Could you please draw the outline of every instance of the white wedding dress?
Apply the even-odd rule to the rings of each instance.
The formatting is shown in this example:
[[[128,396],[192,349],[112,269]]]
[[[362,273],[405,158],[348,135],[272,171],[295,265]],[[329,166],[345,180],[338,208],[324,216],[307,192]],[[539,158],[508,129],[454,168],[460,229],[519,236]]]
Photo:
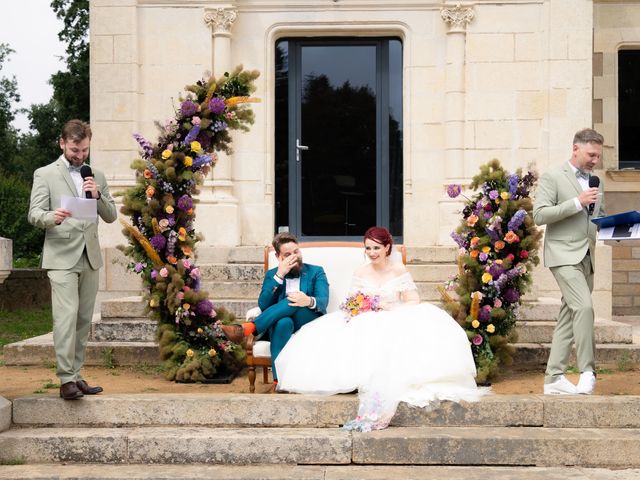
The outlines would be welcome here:
[[[401,305],[401,292],[417,289],[408,272],[377,286],[365,278],[354,277],[351,288],[352,294],[359,291],[371,295],[379,295],[381,301],[391,305],[393,309],[376,312],[366,312],[350,318],[342,310],[327,314],[305,325],[286,345],[276,360],[278,375],[278,389],[290,392],[327,395],[358,390],[360,402],[358,416],[345,424],[345,428],[364,431],[386,428],[401,401],[420,407],[434,408],[440,400],[463,401],[476,401],[489,390],[477,387],[475,381],[476,369],[466,333],[446,312],[431,304]]]

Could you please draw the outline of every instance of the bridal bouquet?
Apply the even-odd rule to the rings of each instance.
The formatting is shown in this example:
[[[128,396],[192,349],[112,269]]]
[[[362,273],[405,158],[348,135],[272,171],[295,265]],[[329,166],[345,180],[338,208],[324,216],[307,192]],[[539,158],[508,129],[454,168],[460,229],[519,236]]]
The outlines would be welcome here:
[[[346,312],[349,318],[353,317],[361,313],[372,311],[377,311],[381,310],[380,301],[380,297],[376,295],[371,296],[361,292],[356,292],[356,293],[346,298],[345,302],[340,305],[340,309]]]

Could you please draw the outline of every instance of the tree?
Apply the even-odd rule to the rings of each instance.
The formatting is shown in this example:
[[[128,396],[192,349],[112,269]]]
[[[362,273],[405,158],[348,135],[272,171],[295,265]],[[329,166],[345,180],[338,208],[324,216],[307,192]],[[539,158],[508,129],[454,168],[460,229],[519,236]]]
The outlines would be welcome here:
[[[17,131],[12,125],[16,111],[14,104],[20,100],[16,77],[8,78],[2,75],[0,78],[0,143],[1,161],[0,166],[5,170],[10,163],[17,149]],[[3,66],[13,51],[7,43],[0,43],[0,76],[2,72]]]

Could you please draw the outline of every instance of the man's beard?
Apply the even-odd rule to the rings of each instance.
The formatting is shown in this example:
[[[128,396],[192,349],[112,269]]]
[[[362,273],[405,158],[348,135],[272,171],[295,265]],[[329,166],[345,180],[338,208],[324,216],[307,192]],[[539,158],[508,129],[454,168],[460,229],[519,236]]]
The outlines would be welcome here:
[[[290,269],[289,274],[293,276],[299,276],[302,268],[302,261],[303,260],[299,259],[298,260],[294,266]]]

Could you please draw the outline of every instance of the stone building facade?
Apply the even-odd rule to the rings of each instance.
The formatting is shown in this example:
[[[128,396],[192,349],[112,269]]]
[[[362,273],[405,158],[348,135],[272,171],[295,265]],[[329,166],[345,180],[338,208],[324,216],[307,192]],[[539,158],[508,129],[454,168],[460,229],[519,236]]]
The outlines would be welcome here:
[[[129,163],[137,156],[137,146],[130,134],[140,132],[151,140],[156,136],[154,121],[170,118],[184,86],[202,77],[207,70],[219,75],[239,64],[260,71],[256,94],[263,101],[253,106],[257,120],[249,133],[234,135],[234,154],[222,156],[201,192],[197,228],[205,236],[204,248],[266,245],[279,226],[278,207],[295,197],[280,197],[278,143],[284,134],[286,146],[302,140],[293,122],[286,131],[278,124],[279,46],[286,42],[290,73],[295,63],[309,60],[293,52],[320,41],[330,45],[351,46],[377,41],[384,53],[388,38],[400,46],[399,78],[383,57],[374,74],[392,95],[399,95],[400,154],[394,157],[402,172],[394,206],[386,206],[388,190],[372,192],[384,220],[401,214],[396,233],[410,248],[452,245],[449,234],[458,221],[461,203],[446,196],[445,187],[451,183],[468,183],[480,166],[495,157],[510,171],[531,165],[541,172],[569,158],[573,132],[589,125],[603,132],[606,142],[602,173],[610,212],[638,207],[640,172],[620,170],[617,153],[617,50],[640,44],[640,5],[631,1],[549,0],[479,0],[472,2],[413,0],[91,0],[91,121],[94,131],[92,162],[105,172],[114,191],[133,184]],[[596,295],[600,315],[610,317],[612,307],[625,307],[624,314],[633,314],[640,305],[640,291],[629,305],[611,295],[611,265],[620,266],[609,246],[600,246]],[[112,247],[124,241],[117,226],[102,226],[108,262],[117,256]],[[541,268],[537,274],[539,295],[557,296],[554,280]],[[122,290],[116,266],[105,269],[102,290]],[[288,220],[301,229],[307,213],[304,209]],[[391,174],[383,159],[377,176]],[[640,287],[637,273],[624,278]],[[289,79],[305,81],[303,70]],[[622,281],[622,276],[613,271],[613,283]],[[347,188],[351,180],[338,176]],[[354,67],[344,63],[337,71]],[[349,237],[333,232],[331,238]],[[634,262],[629,268],[640,269]]]

